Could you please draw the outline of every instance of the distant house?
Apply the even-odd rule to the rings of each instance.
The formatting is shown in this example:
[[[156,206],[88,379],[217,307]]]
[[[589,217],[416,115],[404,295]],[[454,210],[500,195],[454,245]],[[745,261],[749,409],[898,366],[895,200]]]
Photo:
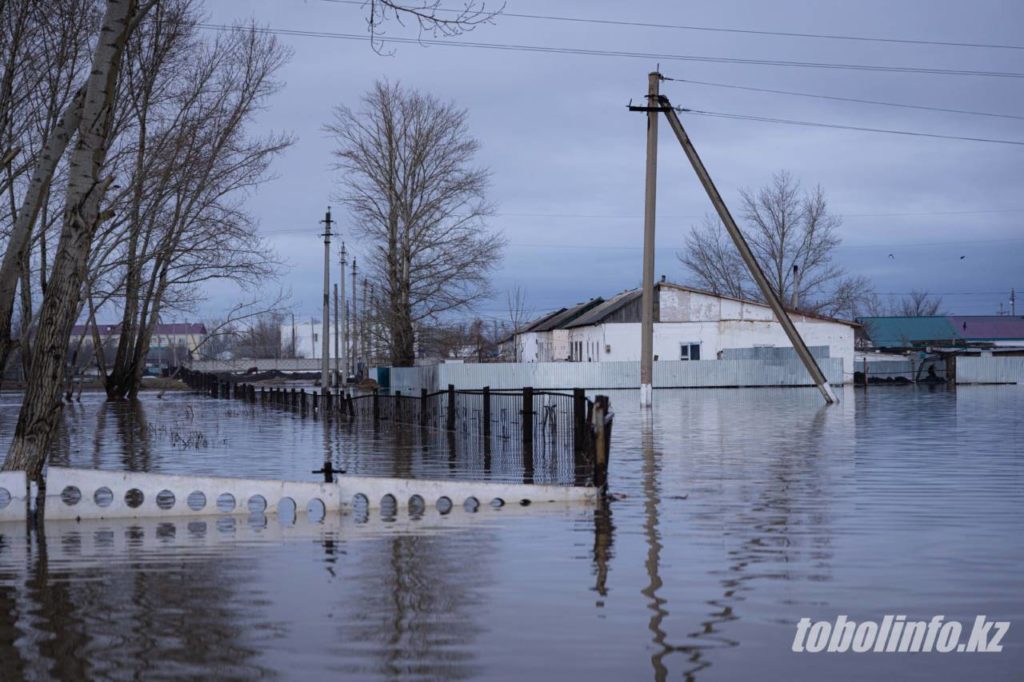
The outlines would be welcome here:
[[[712,292],[667,282],[658,282],[654,291],[654,352],[656,360],[711,360],[739,356],[730,351],[753,348],[792,348],[788,338],[769,307],[762,303],[719,295]],[[607,299],[593,299],[577,314],[560,322],[555,321],[571,309],[563,309],[544,318],[517,335],[517,346],[523,349],[522,362],[565,360],[578,362],[633,361],[640,360],[641,316],[641,289],[632,289]],[[829,356],[842,358],[844,371],[853,374],[854,333],[858,323],[791,311],[790,316],[808,347],[827,347]],[[563,339],[569,347],[562,347],[556,339]]]
[[[164,364],[176,364],[185,360],[198,350],[205,340],[208,332],[203,323],[168,323],[155,325],[151,336],[149,353],[147,357],[148,362]],[[102,346],[109,357],[116,349],[120,339],[121,329],[120,324],[100,324],[95,326]],[[93,327],[89,325],[75,325],[72,329],[71,343],[76,346],[81,341],[83,346],[91,347],[94,343]]]
[[[862,317],[857,320],[862,323],[865,335],[873,348],[888,350],[914,350],[932,348],[959,348],[992,349],[1015,347],[1024,348],[1024,316],[969,316],[949,315],[945,316],[904,317]]]
[[[513,336],[515,340],[515,362],[553,362],[569,360],[569,334],[568,325],[590,310],[603,303],[603,298],[595,298],[568,308],[562,308],[543,316],[532,322]]]

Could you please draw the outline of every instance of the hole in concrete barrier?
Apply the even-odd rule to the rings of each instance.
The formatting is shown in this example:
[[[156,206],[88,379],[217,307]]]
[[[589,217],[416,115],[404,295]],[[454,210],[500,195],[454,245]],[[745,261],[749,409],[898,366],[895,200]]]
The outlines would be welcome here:
[[[479,510],[480,504],[477,498],[470,496],[464,502],[463,507],[465,511],[473,513]]]
[[[250,497],[248,501],[248,509],[250,514],[262,514],[267,509],[267,501],[262,495],[256,494]]]
[[[279,521],[284,524],[293,524],[296,520],[296,503],[291,497],[283,497],[278,503],[277,512]]]
[[[205,494],[200,491],[194,491],[187,497],[187,504],[190,509],[194,511],[199,511],[205,508],[207,501]]]
[[[522,506],[528,506],[531,504],[531,500],[527,499],[521,499],[519,503],[521,507]]]
[[[166,543],[172,540],[176,537],[176,524],[168,522],[159,523],[156,529],[156,537],[162,542]],[[159,494],[158,496],[158,506],[159,504]]]
[[[326,514],[326,509],[323,501],[318,498],[314,498],[307,504],[307,514],[310,521],[317,523],[322,522]]]
[[[7,489],[0,487],[0,509],[6,508],[11,502],[12,497],[10,493]]]
[[[369,518],[369,502],[367,496],[361,493],[357,493],[353,498],[352,503],[354,518],[357,523],[361,524],[367,522]]]
[[[144,503],[144,495],[141,490],[133,488],[129,490],[125,493],[125,503],[130,508],[138,508]]]
[[[391,494],[385,494],[381,500],[381,517],[393,521],[397,514],[397,499]]]
[[[447,514],[451,511],[453,506],[451,499],[445,496],[443,496],[438,499],[437,504],[437,508],[439,512],[443,515]]]
[[[411,516],[418,517],[424,513],[426,505],[424,499],[419,495],[412,495],[409,500],[408,505],[409,513]]]
[[[81,500],[82,496],[80,489],[70,485],[65,487],[61,493],[61,499],[64,504],[68,506],[74,506]]]
[[[235,497],[229,493],[222,493],[217,499],[217,510],[223,513],[230,513],[235,509],[236,503]]]
[[[207,531],[207,525],[205,521],[191,521],[187,526],[190,536],[199,538],[204,537]]]
[[[96,505],[102,508],[108,507],[112,504],[114,497],[113,493],[109,488],[104,486],[97,489],[94,494],[93,498]]]
[[[505,504],[504,500],[498,497],[491,499],[490,506],[497,509],[503,507]]]
[[[156,497],[156,505],[162,510],[169,510],[174,507],[176,500],[174,493],[166,489],[159,492]]]

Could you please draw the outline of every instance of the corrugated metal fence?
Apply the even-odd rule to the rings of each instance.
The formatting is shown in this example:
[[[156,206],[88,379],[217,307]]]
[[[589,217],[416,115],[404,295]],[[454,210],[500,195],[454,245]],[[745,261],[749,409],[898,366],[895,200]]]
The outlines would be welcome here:
[[[453,384],[458,390],[477,389],[488,386],[494,389],[518,389],[528,385],[538,389],[569,389],[578,387],[594,390],[637,388],[639,383],[639,361],[590,363],[520,363],[444,364],[426,367],[390,368],[390,389],[406,392],[435,391]],[[790,358],[773,362],[750,360],[661,361],[654,363],[653,383],[655,388],[788,386],[814,385],[799,359]],[[837,385],[843,382],[842,358],[823,358],[818,362],[830,382]]]
[[[1011,383],[1024,384],[1024,357],[996,357],[992,356],[984,357],[962,356],[956,358],[956,380],[958,384],[983,383]]]

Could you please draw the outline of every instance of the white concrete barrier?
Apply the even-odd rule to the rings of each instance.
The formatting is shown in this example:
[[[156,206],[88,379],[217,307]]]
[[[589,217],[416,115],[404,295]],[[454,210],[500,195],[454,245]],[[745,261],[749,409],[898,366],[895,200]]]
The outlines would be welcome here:
[[[26,478],[24,472],[18,471],[14,472],[0,472],[0,522],[9,521],[24,521],[26,517]]]
[[[463,481],[337,476],[334,483],[205,477],[50,467],[47,474],[47,494],[44,516],[49,519],[141,518],[252,514],[285,514],[324,516],[329,512],[365,509],[391,509],[414,513],[434,509],[443,514],[457,506],[469,509],[488,506],[525,505],[537,503],[585,504],[594,502],[598,493],[596,488]]]

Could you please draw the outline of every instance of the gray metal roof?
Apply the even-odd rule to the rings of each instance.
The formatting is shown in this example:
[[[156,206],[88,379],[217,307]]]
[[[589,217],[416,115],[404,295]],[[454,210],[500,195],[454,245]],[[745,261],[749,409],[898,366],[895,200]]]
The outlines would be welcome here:
[[[565,327],[582,315],[604,302],[603,298],[598,297],[582,303],[579,303],[567,309],[565,309],[549,317],[531,330],[539,332],[548,331]]]
[[[611,298],[592,308],[569,323],[565,325],[566,329],[594,324],[599,324],[605,317],[631,302],[639,298],[642,293],[642,289],[634,289],[619,293]]]

